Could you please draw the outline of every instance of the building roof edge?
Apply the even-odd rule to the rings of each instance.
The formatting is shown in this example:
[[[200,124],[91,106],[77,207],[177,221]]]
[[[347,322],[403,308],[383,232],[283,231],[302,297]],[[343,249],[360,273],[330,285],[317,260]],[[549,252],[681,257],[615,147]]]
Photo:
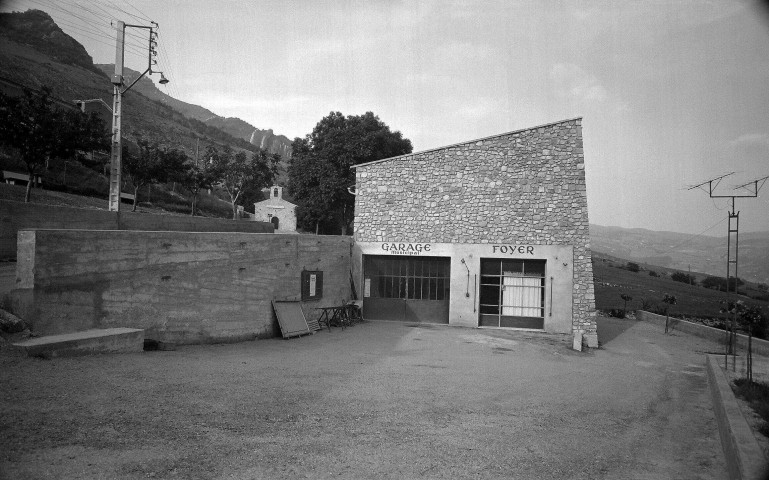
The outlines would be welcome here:
[[[584,117],[581,116],[548,123],[493,135],[448,145],[420,151],[373,161],[351,166],[350,168],[357,168],[385,162],[405,157],[427,153],[454,147],[467,144],[499,137],[523,132],[536,129],[579,120],[581,121]]]

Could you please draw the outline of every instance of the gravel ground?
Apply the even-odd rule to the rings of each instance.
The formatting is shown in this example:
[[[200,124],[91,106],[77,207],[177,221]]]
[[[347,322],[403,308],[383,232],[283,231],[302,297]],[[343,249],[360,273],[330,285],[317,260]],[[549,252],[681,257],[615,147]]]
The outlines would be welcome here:
[[[570,338],[552,335],[371,321],[345,330],[336,329],[289,340],[276,339],[225,345],[183,346],[174,351],[47,360],[12,357],[6,348],[0,359],[0,477],[11,479],[52,478],[347,478],[724,479],[726,472],[707,385],[703,353],[718,349],[709,342],[681,334],[665,335],[648,323],[602,318],[598,326],[602,349],[581,353],[570,350]]]

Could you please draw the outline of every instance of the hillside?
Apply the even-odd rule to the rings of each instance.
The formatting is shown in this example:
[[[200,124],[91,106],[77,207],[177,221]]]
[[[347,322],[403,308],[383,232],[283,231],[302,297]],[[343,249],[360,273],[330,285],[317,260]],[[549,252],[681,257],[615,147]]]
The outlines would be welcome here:
[[[607,254],[639,263],[643,263],[686,271],[701,272],[711,275],[726,276],[727,238],[698,235],[691,235],[673,232],[660,232],[642,229],[627,229],[619,227],[609,227],[591,224],[590,229],[591,247],[593,251]],[[769,283],[769,231],[755,233],[741,233],[739,239],[739,277],[753,282]]]
[[[272,153],[279,153],[284,159],[284,164],[291,154],[291,140],[281,135],[275,135],[271,129],[261,130],[238,118],[222,117],[203,107],[178,100],[161,91],[151,80],[145,77],[136,84],[133,89],[150,99],[168,106],[187,117],[204,123],[208,125],[219,129],[237,138],[242,139],[259,148],[263,148]],[[114,64],[97,64],[96,67],[105,74],[110,75],[114,72]],[[126,78],[135,78],[141,73],[125,68]]]
[[[158,214],[177,215],[189,216],[190,208],[190,203],[188,198],[173,190],[154,187],[150,193],[144,188],[139,196],[142,200],[137,207],[138,212]],[[31,202],[46,205],[71,207],[102,210],[108,210],[108,205],[106,192],[102,195],[81,195],[60,191],[36,188],[32,190]],[[207,217],[232,218],[231,204],[221,198],[222,192],[213,191],[211,195],[205,191],[200,194],[197,215]],[[24,186],[0,183],[0,200],[23,202],[25,190]],[[122,203],[121,211],[130,211],[133,206],[129,203]],[[69,187],[68,191],[73,191],[77,188]]]
[[[95,65],[83,46],[62,31],[46,13],[36,10],[20,13],[0,13],[0,89],[11,94],[18,94],[18,84],[36,90],[46,86],[51,88],[53,96],[68,104],[73,104],[74,100],[102,99],[107,105],[112,105],[112,85],[107,74]],[[236,149],[257,150],[258,146],[249,142],[250,138],[232,135],[212,124],[205,123],[201,117],[217,117],[205,108],[180,102],[160,92],[151,80],[145,78],[123,96],[123,110],[122,125],[125,138],[134,141],[140,137],[167,147],[182,149],[193,157],[197,145],[212,143],[220,146],[229,145]],[[138,76],[138,72],[126,71],[127,82]]]
[[[727,300],[727,293],[672,280],[669,275],[674,271],[654,266],[643,266],[637,273],[626,269],[627,260],[594,252],[593,257],[594,283],[597,309],[607,312],[612,309],[624,309],[624,303],[620,295],[625,294],[632,296],[632,300],[627,303],[628,311],[643,309],[653,311],[662,306],[662,300],[665,294],[677,296],[678,303],[670,308],[671,315],[704,318],[720,317],[721,302]],[[758,289],[755,284],[747,284],[739,288],[741,294],[736,297],[750,304],[762,306],[765,310],[769,307],[769,293]],[[699,280],[706,276],[695,272],[694,276]]]
[[[17,43],[28,46],[57,61],[66,64],[75,65],[99,74],[100,70],[94,67],[92,58],[81,44],[62,31],[48,14],[38,10],[29,10],[22,13],[0,13],[0,36],[12,39]]]

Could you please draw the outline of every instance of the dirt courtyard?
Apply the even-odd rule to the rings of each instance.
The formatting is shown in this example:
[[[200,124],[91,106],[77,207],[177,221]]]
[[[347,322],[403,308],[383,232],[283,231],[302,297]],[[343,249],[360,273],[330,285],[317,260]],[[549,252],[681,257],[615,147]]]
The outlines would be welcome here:
[[[719,351],[711,342],[678,333],[666,335],[650,324],[628,320],[599,318],[601,349],[583,353],[571,351],[569,337],[551,335],[375,321],[289,340],[275,339],[224,345],[183,346],[174,351],[45,360],[0,355],[0,479],[63,478],[216,478],[249,479],[302,478],[374,478],[723,479],[726,471],[708,390],[703,353]]]

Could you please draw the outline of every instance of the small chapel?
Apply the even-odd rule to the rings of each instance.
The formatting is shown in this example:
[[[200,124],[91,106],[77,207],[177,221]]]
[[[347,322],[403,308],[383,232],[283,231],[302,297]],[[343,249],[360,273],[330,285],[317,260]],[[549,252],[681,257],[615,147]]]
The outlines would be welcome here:
[[[269,188],[269,199],[254,203],[254,216],[252,220],[272,223],[276,233],[292,233],[296,231],[296,205],[283,199],[283,187],[275,185]]]

